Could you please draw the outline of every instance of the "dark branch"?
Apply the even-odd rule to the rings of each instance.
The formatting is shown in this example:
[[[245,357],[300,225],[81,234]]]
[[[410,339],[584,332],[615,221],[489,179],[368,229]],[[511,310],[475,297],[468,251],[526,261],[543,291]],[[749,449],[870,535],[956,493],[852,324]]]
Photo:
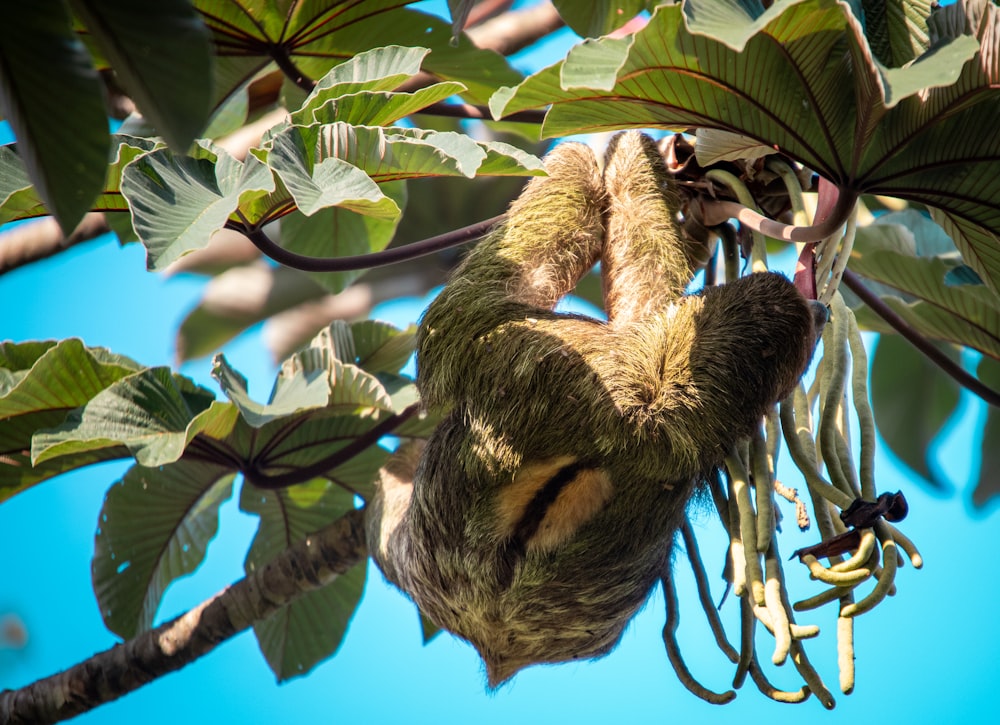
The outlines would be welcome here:
[[[295,64],[286,49],[281,44],[275,44],[269,49],[269,53],[282,73],[296,84],[296,85],[307,93],[311,93],[315,87],[316,81],[306,76]]]
[[[365,269],[397,263],[433,253],[469,242],[486,234],[494,225],[503,220],[504,216],[500,215],[480,222],[420,241],[375,253],[333,258],[312,257],[291,252],[279,246],[260,229],[249,230],[237,223],[227,223],[227,227],[243,233],[265,255],[286,266],[308,272],[338,272]]]
[[[300,468],[286,474],[270,475],[262,472],[253,467],[242,471],[246,480],[257,488],[274,490],[305,482],[322,475],[341,465],[371,446],[376,444],[380,438],[391,433],[399,426],[414,415],[419,410],[419,404],[414,403],[399,413],[392,415],[332,454],[309,466]]]
[[[938,348],[910,325],[877,295],[867,288],[859,276],[847,268],[843,276],[844,283],[879,316],[953,379],[991,405],[1000,407],[1000,393],[988,387],[947,356]]]

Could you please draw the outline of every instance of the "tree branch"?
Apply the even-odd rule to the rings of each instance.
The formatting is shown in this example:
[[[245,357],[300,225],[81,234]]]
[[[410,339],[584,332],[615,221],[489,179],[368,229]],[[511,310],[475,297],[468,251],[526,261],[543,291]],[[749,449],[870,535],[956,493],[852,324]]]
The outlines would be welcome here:
[[[948,375],[992,406],[1000,407],[1000,393],[988,387],[949,358],[938,348],[902,318],[877,295],[867,288],[859,276],[850,270],[845,268],[842,281],[876,314],[885,321]]]
[[[252,467],[242,472],[249,483],[258,488],[272,490],[286,488],[296,484],[303,483],[328,472],[341,465],[376,443],[384,436],[391,434],[395,429],[414,415],[419,409],[419,403],[413,403],[399,413],[390,416],[330,455],[311,465],[298,468],[291,472],[281,475],[268,475]]]
[[[64,236],[57,222],[53,218],[48,217],[21,224],[0,235],[0,275],[24,265],[50,257],[70,247],[95,238],[110,231],[102,212],[89,212],[83,219],[74,231],[68,237]]]
[[[420,241],[374,253],[331,258],[313,257],[294,253],[279,246],[259,228],[249,230],[239,224],[227,223],[227,227],[244,233],[262,253],[274,260],[289,267],[309,272],[351,271],[392,264],[412,259],[466,243],[483,236],[496,224],[505,219],[503,214],[489,219]]]
[[[352,510],[333,523],[283,552],[269,563],[178,618],[90,658],[66,670],[20,689],[0,692],[0,722],[11,724],[58,722],[75,716],[118,698],[166,674],[179,669],[211,651],[218,645],[308,593],[329,584],[366,557],[363,510]]]

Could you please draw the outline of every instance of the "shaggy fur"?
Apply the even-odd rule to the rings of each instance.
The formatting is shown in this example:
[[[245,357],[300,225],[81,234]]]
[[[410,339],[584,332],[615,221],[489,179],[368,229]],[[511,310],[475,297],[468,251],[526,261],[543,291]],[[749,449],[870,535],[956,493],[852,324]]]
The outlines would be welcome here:
[[[611,141],[603,177],[589,148],[567,142],[546,158],[548,177],[532,180],[511,207],[507,223],[477,247],[427,311],[418,334],[418,383],[425,405],[446,415],[424,448],[408,446],[384,473],[369,512],[369,540],[374,558],[389,579],[410,595],[431,620],[472,643],[484,660],[490,685],[495,687],[529,664],[597,657],[611,650],[659,577],[667,570],[672,539],[696,484],[737,439],[750,434],[768,408],[794,386],[811,356],[814,332],[809,305],[783,276],[758,273],[696,296],[682,295],[693,271],[675,225],[676,204],[663,163],[650,138],[628,132]],[[609,322],[552,312],[552,306],[600,259]]]

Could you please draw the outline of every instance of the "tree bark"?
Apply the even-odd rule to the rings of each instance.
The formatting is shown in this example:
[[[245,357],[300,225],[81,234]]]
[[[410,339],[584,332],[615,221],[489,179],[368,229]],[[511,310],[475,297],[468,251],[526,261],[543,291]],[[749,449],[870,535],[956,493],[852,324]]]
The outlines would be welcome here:
[[[164,675],[181,668],[211,651],[218,645],[307,593],[329,584],[366,557],[362,510],[353,510],[325,528],[286,550],[272,561],[181,616],[88,659],[64,671],[33,683],[21,689],[0,691],[0,722],[12,725],[22,723],[52,723],[70,718],[118,698]]]

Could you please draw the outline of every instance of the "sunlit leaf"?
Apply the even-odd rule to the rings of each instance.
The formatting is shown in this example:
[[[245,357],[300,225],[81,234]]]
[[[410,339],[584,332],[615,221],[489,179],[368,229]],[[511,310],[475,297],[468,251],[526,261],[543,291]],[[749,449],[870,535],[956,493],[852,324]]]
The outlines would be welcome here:
[[[993,131],[1000,112],[999,11],[987,4],[979,34],[989,46],[980,54],[978,39],[965,35],[937,47],[906,67],[884,68],[872,57],[860,24],[845,4],[828,0],[789,0],[755,16],[738,0],[690,0],[682,5],[658,6],[648,25],[626,40],[602,39],[573,48],[566,60],[532,75],[516,88],[501,89],[490,102],[495,117],[551,103],[542,131],[550,136],[633,127],[708,127],[745,135],[794,158],[843,188],[913,200],[942,210],[966,236],[956,241],[966,260],[994,292],[1000,280],[1000,179],[994,171],[1000,156],[1000,137]]]
[[[274,181],[270,170],[253,155],[248,155],[245,162],[240,162],[218,147],[214,147],[214,153],[206,151],[204,159],[175,155],[167,149],[156,150],[141,157],[123,171],[121,192],[130,205],[135,230],[146,247],[148,268],[160,270],[185,253],[203,247],[214,233],[223,227],[240,203],[248,196],[258,196],[274,190]]]
[[[69,412],[83,405],[111,385],[141,368],[135,362],[100,348],[86,348],[78,338],[56,342],[0,343],[0,460],[0,502],[34,484],[61,473],[99,461],[128,455],[127,449],[118,447],[32,466],[30,454],[32,436],[37,430],[60,425]]]
[[[171,582],[194,571],[202,562],[207,546],[218,530],[218,507],[231,496],[233,474],[225,467],[202,462],[182,460],[172,464],[153,468],[133,466],[122,480],[109,488],[98,524],[92,568],[94,589],[106,626],[126,640],[151,627],[164,592]]]

